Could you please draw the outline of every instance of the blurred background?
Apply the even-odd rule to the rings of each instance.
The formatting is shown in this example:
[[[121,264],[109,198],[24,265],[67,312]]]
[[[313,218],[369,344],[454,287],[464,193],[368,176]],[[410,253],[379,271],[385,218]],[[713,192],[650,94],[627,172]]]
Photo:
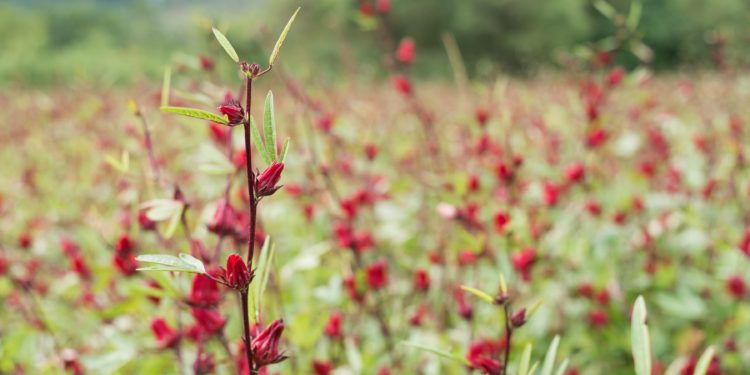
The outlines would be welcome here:
[[[199,55],[220,53],[209,29],[215,24],[225,32],[244,56],[258,56],[261,62],[294,8],[301,5],[304,11],[295,26],[297,37],[291,36],[284,52],[284,65],[301,78],[319,77],[333,80],[345,74],[376,78],[382,71],[382,44],[395,43],[378,37],[375,21],[370,14],[374,5],[362,0],[235,0],[205,1],[165,0],[5,0],[0,3],[0,84],[42,85],[71,84],[120,85],[160,78],[165,64],[200,65]],[[623,31],[619,27],[631,11],[631,0],[611,0],[606,3],[589,0],[392,0],[400,2],[390,10],[387,19],[393,35],[414,37],[420,57],[414,71],[418,76],[436,79],[451,79],[451,70],[444,43],[444,35],[455,37],[470,77],[480,79],[500,72],[521,75],[566,67],[599,51],[614,49]],[[661,0],[643,2],[636,31],[626,36],[627,42],[612,57],[619,66],[631,67],[642,62],[661,72],[682,69],[713,69],[725,64],[744,67],[750,59],[750,5],[747,0]]]

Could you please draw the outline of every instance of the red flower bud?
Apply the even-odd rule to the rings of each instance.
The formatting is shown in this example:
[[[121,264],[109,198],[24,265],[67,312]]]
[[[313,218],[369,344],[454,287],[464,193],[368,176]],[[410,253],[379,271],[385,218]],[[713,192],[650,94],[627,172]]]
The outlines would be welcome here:
[[[220,292],[217,283],[205,275],[198,274],[194,277],[190,293],[188,297],[188,302],[192,305],[204,307],[209,307],[217,305],[220,301]]]
[[[411,84],[409,80],[406,76],[402,75],[395,75],[392,79],[393,86],[402,94],[407,95],[411,94],[412,90]]]
[[[387,14],[390,10],[390,0],[376,0],[376,8],[379,13],[383,14]]]
[[[403,64],[408,65],[412,63],[415,57],[415,44],[412,38],[407,37],[401,40],[396,53],[396,59]]]
[[[745,283],[741,276],[733,276],[726,281],[726,286],[727,290],[731,296],[737,299],[743,299],[747,293],[747,288]]]
[[[386,286],[388,282],[387,261],[382,259],[375,262],[367,267],[367,283],[370,288],[374,290],[380,289]]]
[[[333,312],[330,316],[328,321],[325,326],[324,331],[325,335],[332,339],[337,339],[343,337],[342,329],[341,327],[343,318],[341,312]]]
[[[239,290],[246,290],[251,281],[253,275],[248,269],[242,257],[236,254],[232,254],[227,258],[225,278],[229,287]]]
[[[152,231],[156,229],[156,222],[153,221],[149,219],[147,215],[145,210],[141,210],[138,214],[138,222],[141,229],[145,231]]]
[[[217,204],[212,218],[207,226],[209,231],[216,234],[223,235],[228,235],[234,233],[236,222],[237,224],[237,214],[232,206],[222,199]]]
[[[179,334],[173,329],[167,325],[166,321],[162,318],[156,318],[152,320],[151,327],[153,333],[156,339],[157,346],[160,348],[170,348],[175,346],[179,338]]]
[[[517,328],[523,326],[526,322],[526,310],[527,309],[523,308],[513,313],[510,318],[510,322],[512,326]]]
[[[468,321],[472,319],[473,315],[473,310],[472,306],[467,303],[462,289],[458,287],[454,289],[454,297],[458,306],[458,310],[459,314],[463,319]]]
[[[287,358],[284,355],[279,353],[279,342],[284,329],[284,325],[282,320],[276,320],[267,327],[257,336],[252,341],[251,346],[254,362],[256,366],[261,367],[280,362]]]
[[[269,196],[275,193],[281,186],[276,186],[280,179],[281,174],[284,168],[284,164],[282,163],[273,162],[266,170],[256,177],[255,188],[255,193],[257,197]]]
[[[568,166],[565,172],[565,175],[568,181],[572,183],[579,182],[584,179],[585,175],[585,167],[580,163],[575,163]]]
[[[238,101],[234,100],[229,100],[223,104],[218,108],[220,113],[228,117],[228,125],[231,126],[237,125],[243,123],[245,118],[245,114],[244,110],[240,105]]]
[[[414,276],[414,288],[418,291],[424,292],[428,290],[430,286],[430,278],[427,270],[423,269],[417,269],[417,270]]]

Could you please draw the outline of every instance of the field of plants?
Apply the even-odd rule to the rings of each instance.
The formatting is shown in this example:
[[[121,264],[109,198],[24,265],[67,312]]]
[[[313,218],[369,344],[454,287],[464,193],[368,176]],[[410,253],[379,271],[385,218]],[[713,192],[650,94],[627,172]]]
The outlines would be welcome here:
[[[421,57],[419,43],[386,27],[391,2],[378,0],[356,9],[373,24],[372,37],[384,41],[380,79],[303,79],[284,65],[287,45],[303,45],[307,36],[294,30],[305,9],[286,19],[268,21],[274,35],[264,55],[237,54],[231,30],[205,29],[216,48],[167,66],[161,82],[142,82],[103,91],[86,85],[41,88],[8,83],[0,92],[0,320],[0,374],[480,374],[555,375],[638,374],[697,375],[744,374],[750,366],[750,296],[746,287],[750,250],[750,113],[750,74],[715,57],[720,69],[657,74],[648,67],[647,47],[629,35],[610,51],[595,51],[574,67],[526,77],[501,75],[479,80],[467,78],[457,43],[446,34],[443,38],[453,75],[440,80],[420,79],[412,68]],[[612,58],[627,53],[640,62],[625,69]]]

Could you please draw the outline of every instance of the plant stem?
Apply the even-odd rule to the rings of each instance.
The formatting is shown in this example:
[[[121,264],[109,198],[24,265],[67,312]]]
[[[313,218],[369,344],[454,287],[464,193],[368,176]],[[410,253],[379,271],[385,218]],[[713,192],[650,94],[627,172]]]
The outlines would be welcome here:
[[[505,317],[505,327],[506,331],[505,338],[506,338],[505,343],[505,350],[503,366],[503,374],[507,373],[510,355],[511,345],[512,331],[513,331],[510,320],[511,312],[508,306],[508,302],[504,305]]]
[[[248,251],[247,260],[248,266],[251,270],[254,256],[255,235],[257,215],[257,201],[254,194],[255,182],[255,176],[252,167],[251,137],[250,134],[250,124],[249,120],[251,112],[252,96],[252,88],[253,78],[248,76],[246,79],[246,105],[247,119],[244,123],[244,138],[246,157],[246,170],[248,189],[250,204],[250,230],[248,242]]]
[[[249,319],[248,294],[247,290],[240,292],[241,305],[242,309],[243,329],[243,339],[245,343],[245,353],[251,373],[252,373],[254,368],[251,344],[250,326]]]

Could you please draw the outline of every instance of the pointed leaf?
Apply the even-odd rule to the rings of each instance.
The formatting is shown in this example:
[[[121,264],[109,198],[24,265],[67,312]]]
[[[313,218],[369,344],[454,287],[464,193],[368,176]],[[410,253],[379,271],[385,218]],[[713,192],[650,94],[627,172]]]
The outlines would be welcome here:
[[[277,160],[277,148],[276,144],[275,121],[273,95],[271,91],[269,91],[265,100],[264,117],[264,127],[265,149],[268,159],[273,160],[271,161]]]
[[[532,348],[532,344],[530,343],[526,345],[526,346],[523,352],[520,360],[519,365],[518,375],[525,375],[529,374],[529,370]]]
[[[466,359],[458,355],[454,354],[441,350],[425,346],[421,344],[412,342],[404,342],[403,345],[409,346],[426,351],[439,356],[462,364],[469,367],[470,363]]]
[[[566,358],[561,364],[555,374],[556,375],[564,375],[569,363],[569,359]]]
[[[189,117],[206,120],[225,125],[228,124],[228,118],[225,116],[220,116],[211,112],[193,108],[179,107],[174,107],[164,106],[159,109],[165,112],[173,113]]]
[[[220,31],[215,28],[212,28],[214,36],[225,51],[234,62],[237,63],[239,62],[239,58],[234,48],[226,37]]]
[[[171,81],[171,70],[169,66],[165,67],[161,97],[161,107],[165,107],[169,105],[169,101]]]
[[[631,342],[632,350],[635,366],[635,371],[637,375],[651,375],[651,359],[650,342],[648,330],[646,323],[646,316],[647,312],[643,297],[639,296],[636,300],[633,310],[631,321]]]
[[[633,0],[631,4],[627,20],[626,21],[626,25],[629,30],[633,31],[637,28],[641,15],[642,9],[642,5],[640,0]]]
[[[544,361],[541,372],[541,375],[552,375],[553,370],[560,339],[559,335],[556,335],[553,340],[549,347],[546,355]]]
[[[146,214],[149,219],[153,221],[165,221],[181,214],[183,206],[182,202],[170,199],[156,199],[141,203],[141,208],[146,209]]]
[[[614,18],[616,14],[616,11],[614,7],[605,1],[603,0],[594,0],[593,5],[596,9],[606,17],[610,19]]]
[[[290,140],[291,139],[287,138],[284,143],[278,160],[281,163],[283,163],[285,159],[287,153]]]
[[[487,302],[491,304],[494,304],[495,302],[494,298],[486,293],[480,290],[471,287],[465,286],[461,286],[461,289],[474,295]]]
[[[192,273],[205,274],[206,272],[205,267],[201,261],[187,254],[180,254],[179,257],[163,254],[149,254],[136,257],[137,261],[145,263],[152,263],[157,265],[139,268],[136,270],[143,271],[151,270],[158,271],[187,272]]]
[[[271,245],[270,236],[266,236],[265,240],[261,248],[256,267],[255,266],[256,278],[252,284],[254,300],[255,316],[256,321],[258,321],[260,317],[261,299],[266,288],[271,271],[275,248]]]
[[[265,151],[265,147],[259,131],[253,117],[250,115],[251,132],[254,145],[260,155],[266,164],[269,165],[271,164],[273,160],[269,159],[268,155]]]
[[[269,59],[269,65],[273,66],[278,56],[279,51],[282,46],[291,27],[300,9],[299,6],[291,17],[284,28],[273,49]]]
[[[709,346],[704,352],[699,359],[694,370],[693,375],[706,375],[709,366],[715,354],[715,349],[713,346]]]

